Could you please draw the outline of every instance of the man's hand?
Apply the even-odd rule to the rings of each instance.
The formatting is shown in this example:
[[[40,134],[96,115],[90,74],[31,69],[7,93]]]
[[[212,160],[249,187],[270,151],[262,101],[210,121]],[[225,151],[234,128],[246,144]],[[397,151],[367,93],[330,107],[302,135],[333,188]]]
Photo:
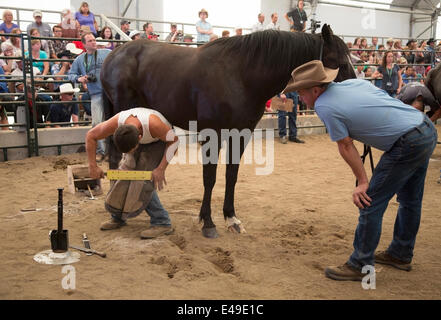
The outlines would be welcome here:
[[[152,176],[155,188],[156,189],[160,191],[163,189],[164,185],[166,185],[167,184],[165,178],[165,170],[162,169],[158,167],[152,171]]]
[[[353,201],[356,206],[361,209],[362,209],[366,206],[370,206],[372,201],[370,197],[366,193],[368,189],[369,185],[369,183],[361,183],[354,189],[353,196]]]
[[[88,83],[87,76],[84,76],[80,77],[76,80],[79,82],[84,83],[82,84]]]
[[[95,179],[104,178],[104,173],[102,169],[95,164],[96,165],[89,165],[89,172],[90,178]]]
[[[280,97],[284,103],[286,102],[287,98],[285,94],[280,94]]]

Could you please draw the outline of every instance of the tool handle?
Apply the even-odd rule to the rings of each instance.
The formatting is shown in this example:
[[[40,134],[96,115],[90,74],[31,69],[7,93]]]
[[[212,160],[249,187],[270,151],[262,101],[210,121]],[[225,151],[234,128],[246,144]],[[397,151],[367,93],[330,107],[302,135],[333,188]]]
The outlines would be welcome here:
[[[93,250],[90,251],[90,252],[97,255],[102,257],[104,258],[106,257],[106,253],[104,252],[100,252]]]
[[[60,234],[63,230],[63,188],[58,188],[58,231]]]

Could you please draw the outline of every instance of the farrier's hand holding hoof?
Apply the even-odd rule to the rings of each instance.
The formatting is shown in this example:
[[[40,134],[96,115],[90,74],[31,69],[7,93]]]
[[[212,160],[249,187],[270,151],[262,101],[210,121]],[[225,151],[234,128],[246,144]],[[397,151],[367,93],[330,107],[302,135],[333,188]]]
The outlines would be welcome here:
[[[353,195],[353,201],[356,206],[361,209],[365,208],[365,206],[370,206],[371,204],[371,199],[367,194],[367,192],[369,185],[368,181],[364,183],[360,183],[354,190]]]
[[[161,191],[166,183],[167,185],[165,178],[165,170],[159,167],[158,167],[152,171],[152,178],[154,183],[155,189]]]
[[[92,179],[95,179],[104,178],[104,173],[102,169],[95,164],[96,165],[89,165],[89,174]]]

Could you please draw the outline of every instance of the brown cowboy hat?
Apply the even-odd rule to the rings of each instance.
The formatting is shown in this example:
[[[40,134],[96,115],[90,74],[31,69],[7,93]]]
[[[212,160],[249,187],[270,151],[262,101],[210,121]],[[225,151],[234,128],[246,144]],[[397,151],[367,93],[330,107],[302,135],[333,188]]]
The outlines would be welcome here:
[[[292,73],[292,77],[285,88],[282,93],[297,91],[301,89],[305,89],[331,82],[336,78],[338,73],[339,69],[332,69],[324,67],[320,60],[313,60],[296,68]]]
[[[206,13],[207,14],[207,18],[208,18],[208,14],[207,10],[203,9],[201,9],[198,14],[199,17],[201,13]]]

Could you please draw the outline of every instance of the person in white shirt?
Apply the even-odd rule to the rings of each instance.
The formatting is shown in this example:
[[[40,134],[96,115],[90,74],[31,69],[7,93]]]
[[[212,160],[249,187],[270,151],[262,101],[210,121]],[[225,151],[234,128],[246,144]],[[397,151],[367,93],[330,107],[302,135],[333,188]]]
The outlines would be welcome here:
[[[280,25],[277,23],[278,19],[278,15],[277,13],[273,13],[272,15],[271,13],[271,19],[272,19],[271,23],[267,25],[265,29],[268,30],[280,30]]]
[[[265,17],[263,13],[259,13],[258,16],[258,22],[252,26],[252,32],[262,31],[265,30],[265,27],[263,23],[265,19]]]

